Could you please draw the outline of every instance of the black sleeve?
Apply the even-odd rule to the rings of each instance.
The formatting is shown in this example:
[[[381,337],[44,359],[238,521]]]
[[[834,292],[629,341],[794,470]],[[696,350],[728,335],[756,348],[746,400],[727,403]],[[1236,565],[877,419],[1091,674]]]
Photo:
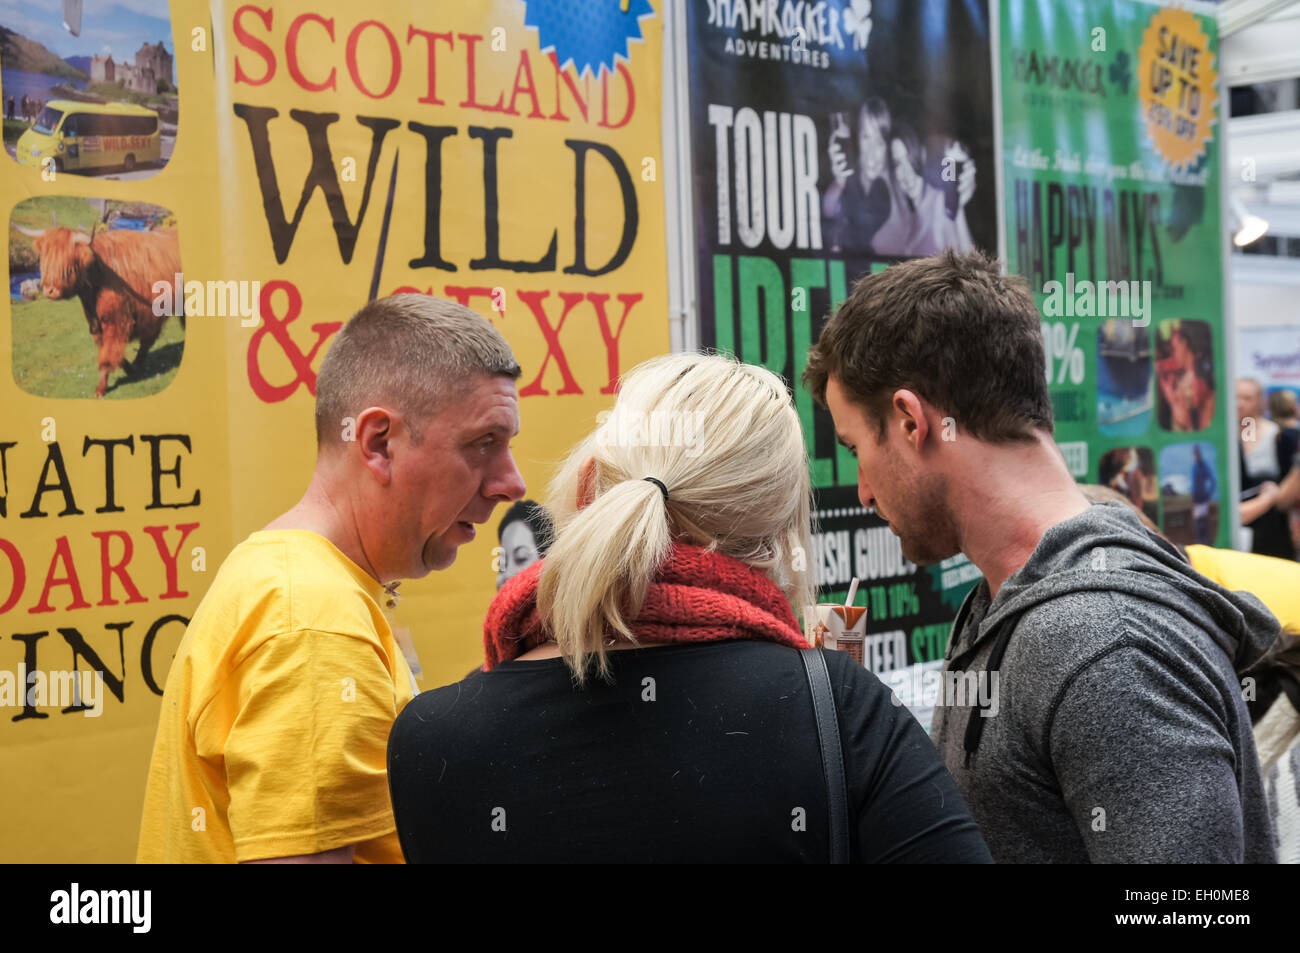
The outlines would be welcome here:
[[[387,753],[387,768],[390,796],[399,843],[408,864],[431,862],[446,845],[445,838],[451,833],[436,812],[430,810],[426,802],[428,792],[434,791],[454,753],[447,750],[447,745],[439,745],[439,757],[434,758],[430,749],[431,729],[446,712],[447,687],[419,693],[398,715],[390,732]],[[460,683],[450,686],[453,700],[460,696]]]
[[[828,664],[836,691],[851,806],[856,812],[855,860],[862,863],[993,863],[989,850],[963,799],[929,737],[907,708],[894,702],[895,695],[874,675],[840,652],[827,652]]]
[[[414,863],[412,856],[407,808],[407,794],[411,785],[411,764],[408,727],[410,720],[409,715],[419,700],[418,694],[398,715],[390,732],[388,742],[386,764],[389,785],[390,801],[394,814],[395,824],[403,854],[407,863]]]
[[[1294,459],[1300,448],[1300,429],[1290,428],[1282,428],[1278,434],[1276,441],[1276,447],[1279,472],[1278,482],[1285,478],[1294,464]]]

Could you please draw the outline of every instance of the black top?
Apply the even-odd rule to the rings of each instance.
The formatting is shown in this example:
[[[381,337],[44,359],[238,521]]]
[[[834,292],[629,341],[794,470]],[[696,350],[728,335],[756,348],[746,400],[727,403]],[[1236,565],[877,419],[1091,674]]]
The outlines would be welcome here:
[[[1294,560],[1295,552],[1291,537],[1288,513],[1271,507],[1248,526],[1252,531],[1252,553]],[[1281,484],[1294,464],[1300,432],[1293,428],[1280,428],[1275,438],[1275,449],[1278,466],[1278,476],[1253,476],[1247,471],[1244,454],[1239,453],[1239,470],[1242,491],[1261,485],[1267,478]]]
[[[408,862],[824,862],[829,854],[827,792],[807,678],[797,650],[765,642],[734,641],[613,651],[609,654],[614,684],[593,677],[585,689],[576,689],[563,659],[515,661],[414,698],[396,720],[389,742],[389,781],[399,837]],[[853,860],[864,862],[992,862],[985,843],[927,734],[875,676],[841,652],[826,652],[839,717],[854,832]]]

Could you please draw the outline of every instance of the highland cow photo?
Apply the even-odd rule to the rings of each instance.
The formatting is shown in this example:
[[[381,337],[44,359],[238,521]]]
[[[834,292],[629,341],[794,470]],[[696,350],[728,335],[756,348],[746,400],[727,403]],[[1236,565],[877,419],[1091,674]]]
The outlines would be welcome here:
[[[13,378],[20,388],[36,396],[58,398],[135,398],[160,392],[170,383],[180,365],[184,348],[184,317],[153,306],[155,282],[172,282],[181,269],[175,218],[170,210],[143,202],[125,202],[60,196],[25,200],[14,208],[10,224],[9,264]]]
[[[169,10],[166,0],[88,0],[69,5],[53,0],[0,0],[0,107],[3,111],[3,139],[6,153],[22,165],[39,169],[46,178],[62,173],[122,179],[148,178],[167,164],[174,146],[178,119],[178,95]]]

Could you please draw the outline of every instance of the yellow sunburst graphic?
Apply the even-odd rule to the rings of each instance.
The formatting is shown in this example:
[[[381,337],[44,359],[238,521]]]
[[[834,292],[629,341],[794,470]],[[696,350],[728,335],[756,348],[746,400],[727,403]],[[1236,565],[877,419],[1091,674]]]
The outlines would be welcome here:
[[[1158,154],[1177,167],[1185,167],[1204,154],[1206,144],[1212,137],[1212,125],[1217,119],[1218,96],[1214,54],[1197,16],[1187,10],[1164,8],[1152,15],[1138,52],[1139,98],[1148,133]]]

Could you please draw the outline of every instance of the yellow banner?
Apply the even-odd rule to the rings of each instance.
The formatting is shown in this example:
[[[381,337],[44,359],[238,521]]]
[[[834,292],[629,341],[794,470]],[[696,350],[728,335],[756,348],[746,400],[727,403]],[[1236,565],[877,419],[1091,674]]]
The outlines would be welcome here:
[[[0,395],[0,862],[128,861],[134,857],[147,764],[167,669],[187,622],[228,550],[299,499],[314,466],[314,374],[338,326],[372,296],[411,290],[459,300],[494,322],[520,360],[521,434],[513,446],[532,499],[540,499],[555,462],[593,426],[623,370],[669,348],[661,157],[661,23],[646,0],[508,0],[437,4],[375,0],[367,4],[179,2],[124,7],[87,1],[76,35],[62,23],[62,3],[33,3],[0,34],[6,157],[0,199],[10,210],[9,332],[0,336]],[[452,569],[403,586],[393,626],[409,629],[427,689],[458,679],[482,661],[482,617],[496,587],[500,548],[493,531],[464,547]]]

